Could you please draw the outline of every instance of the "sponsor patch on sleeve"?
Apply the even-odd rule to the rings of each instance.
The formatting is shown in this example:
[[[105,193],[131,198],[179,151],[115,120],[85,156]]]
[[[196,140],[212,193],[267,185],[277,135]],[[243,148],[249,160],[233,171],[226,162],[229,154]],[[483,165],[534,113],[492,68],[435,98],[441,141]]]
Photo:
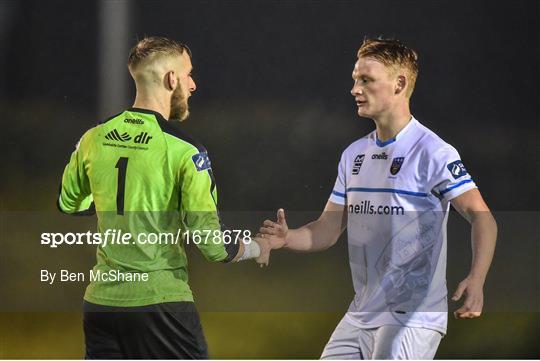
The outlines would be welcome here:
[[[192,160],[198,172],[209,169],[211,168],[211,163],[207,153],[206,152],[202,152],[192,156]]]
[[[467,172],[461,160],[458,160],[448,164],[447,167],[454,179],[457,179],[467,174]]]

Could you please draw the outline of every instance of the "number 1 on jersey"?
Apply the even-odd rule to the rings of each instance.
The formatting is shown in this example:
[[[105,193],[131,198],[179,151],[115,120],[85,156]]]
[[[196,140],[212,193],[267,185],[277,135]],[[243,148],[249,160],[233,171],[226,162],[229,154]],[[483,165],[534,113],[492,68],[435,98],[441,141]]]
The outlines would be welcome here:
[[[128,161],[128,157],[120,157],[115,167],[118,169],[117,195],[116,199],[117,209],[117,215],[124,215],[124,203],[125,187],[126,173]]]

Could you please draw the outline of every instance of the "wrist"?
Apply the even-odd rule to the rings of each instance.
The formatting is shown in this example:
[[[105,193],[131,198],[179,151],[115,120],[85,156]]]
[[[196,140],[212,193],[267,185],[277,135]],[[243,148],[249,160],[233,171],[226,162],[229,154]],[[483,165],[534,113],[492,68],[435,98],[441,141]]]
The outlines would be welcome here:
[[[242,255],[235,261],[238,262],[243,261],[245,260],[257,258],[259,257],[261,253],[261,249],[259,245],[256,241],[252,240],[250,242],[246,243],[244,243],[244,251]]]
[[[483,286],[483,285],[485,281],[485,275],[480,274],[472,272],[470,272],[466,278],[471,282],[479,284]]]
[[[283,247],[284,248],[289,248],[290,242],[291,244],[291,240],[290,236],[291,234],[290,230],[289,230],[286,235],[283,239],[284,242]]]

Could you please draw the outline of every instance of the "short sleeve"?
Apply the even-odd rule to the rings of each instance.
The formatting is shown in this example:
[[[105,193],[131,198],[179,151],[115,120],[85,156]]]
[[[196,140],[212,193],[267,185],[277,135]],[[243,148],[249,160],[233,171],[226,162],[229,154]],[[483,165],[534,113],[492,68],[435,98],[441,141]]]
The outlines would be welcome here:
[[[217,191],[211,168],[211,163],[206,151],[200,151],[194,148],[186,156],[181,169],[181,210],[184,227],[193,234],[212,235],[210,238],[204,237],[202,242],[195,242],[197,246],[207,260],[214,261],[223,261],[228,262],[234,258],[238,252],[239,244],[232,242],[225,242],[222,235],[217,243],[214,238],[215,232],[222,231],[222,226],[217,206]]]
[[[429,175],[429,186],[430,192],[448,201],[462,194],[467,191],[477,187],[464,165],[456,149],[448,145],[435,152],[430,162]]]
[[[182,210],[189,212],[207,212],[215,214],[217,210],[217,191],[211,169],[211,163],[206,151],[201,152],[194,147],[184,159],[180,173],[181,187],[181,202]],[[219,222],[216,221],[215,228],[219,230]]]
[[[338,172],[336,181],[333,189],[329,198],[330,201],[337,204],[344,205],[346,204],[346,176],[345,178],[346,170],[345,153],[343,153],[340,160],[338,167]]]

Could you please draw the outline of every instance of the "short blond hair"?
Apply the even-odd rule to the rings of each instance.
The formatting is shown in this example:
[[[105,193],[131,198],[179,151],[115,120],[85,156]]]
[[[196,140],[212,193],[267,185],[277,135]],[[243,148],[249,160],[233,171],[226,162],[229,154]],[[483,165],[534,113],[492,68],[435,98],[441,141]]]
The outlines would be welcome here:
[[[139,64],[152,57],[161,55],[165,57],[170,56],[181,56],[185,51],[191,59],[191,52],[187,45],[178,42],[164,37],[146,37],[139,41],[130,51],[128,59],[128,65],[129,69],[135,69]]]
[[[357,56],[359,58],[371,58],[380,62],[390,68],[401,68],[407,70],[409,84],[406,95],[409,98],[412,94],[418,74],[418,55],[416,51],[406,46],[399,41],[398,40],[377,38],[378,39],[370,39],[366,38],[358,51]]]

